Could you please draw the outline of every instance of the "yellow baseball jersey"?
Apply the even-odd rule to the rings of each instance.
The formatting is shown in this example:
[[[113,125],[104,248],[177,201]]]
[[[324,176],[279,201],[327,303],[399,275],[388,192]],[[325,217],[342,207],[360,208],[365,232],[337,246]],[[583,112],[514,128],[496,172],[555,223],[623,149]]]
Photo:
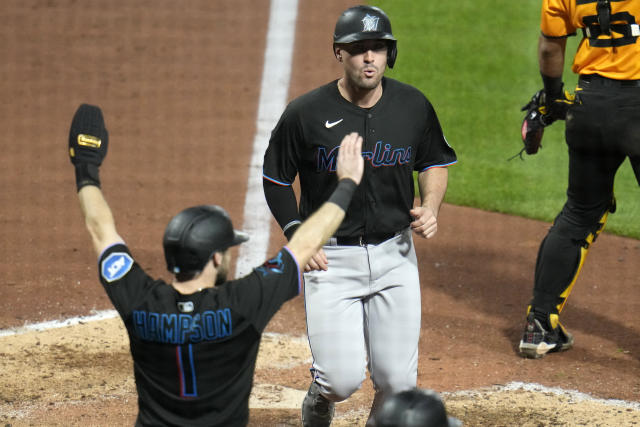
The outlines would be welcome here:
[[[597,74],[610,78],[620,80],[633,80],[640,79],[640,43],[638,39],[640,35],[640,28],[635,19],[640,19],[640,0],[610,0],[611,10],[610,17],[610,35],[604,34],[598,22],[597,0],[542,0],[541,29],[543,35],[549,37],[565,37],[581,31],[584,37],[579,46],[573,61],[572,70],[579,74]]]

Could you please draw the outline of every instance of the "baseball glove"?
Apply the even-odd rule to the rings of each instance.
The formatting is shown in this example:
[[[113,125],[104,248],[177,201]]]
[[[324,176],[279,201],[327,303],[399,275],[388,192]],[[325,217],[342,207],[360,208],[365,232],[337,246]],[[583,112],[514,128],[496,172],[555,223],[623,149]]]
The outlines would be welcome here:
[[[559,96],[548,98],[543,88],[533,95],[529,103],[522,107],[521,111],[526,111],[521,128],[521,134],[524,147],[515,157],[519,156],[522,158],[523,150],[527,155],[536,154],[541,147],[541,143],[545,127],[550,125],[557,120],[565,120],[569,108],[574,102],[575,96],[565,91],[561,91]]]
[[[520,111],[526,111],[521,128],[521,135],[524,146],[519,155],[524,151],[529,155],[537,153],[540,147],[545,127],[556,121],[547,114],[545,103],[544,104],[545,93],[543,88],[533,95],[529,103],[522,107]]]

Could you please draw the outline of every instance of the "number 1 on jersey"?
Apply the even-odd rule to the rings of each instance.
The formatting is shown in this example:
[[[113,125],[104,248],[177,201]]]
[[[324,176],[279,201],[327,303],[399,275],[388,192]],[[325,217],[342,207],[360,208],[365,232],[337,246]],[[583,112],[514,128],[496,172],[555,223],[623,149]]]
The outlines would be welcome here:
[[[188,347],[178,346],[176,348],[176,355],[180,385],[180,393],[181,397],[196,397],[197,395],[196,375],[193,357],[193,353],[192,344],[188,344]]]

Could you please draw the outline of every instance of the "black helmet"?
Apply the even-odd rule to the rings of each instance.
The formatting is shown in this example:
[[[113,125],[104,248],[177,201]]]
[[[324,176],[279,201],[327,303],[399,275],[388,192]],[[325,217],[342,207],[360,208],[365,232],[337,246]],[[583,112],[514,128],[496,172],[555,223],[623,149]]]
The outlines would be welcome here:
[[[164,252],[168,270],[173,274],[186,273],[197,273],[201,271],[215,252],[223,251],[232,246],[245,242],[249,239],[248,234],[234,230],[229,216],[223,208],[213,205],[202,205],[185,209],[171,219],[165,230],[163,241]]]
[[[427,390],[416,388],[410,390],[404,391],[393,395],[385,401],[377,412],[375,417],[377,426],[384,427],[458,427],[462,425],[459,419],[448,416],[444,404],[438,394],[431,390]]]
[[[338,19],[334,32],[334,44],[346,44],[364,40],[385,40],[389,43],[387,62],[389,68],[393,68],[397,54],[397,43],[392,33],[391,24],[389,19],[383,10],[377,7],[361,5],[350,8],[344,11]]]

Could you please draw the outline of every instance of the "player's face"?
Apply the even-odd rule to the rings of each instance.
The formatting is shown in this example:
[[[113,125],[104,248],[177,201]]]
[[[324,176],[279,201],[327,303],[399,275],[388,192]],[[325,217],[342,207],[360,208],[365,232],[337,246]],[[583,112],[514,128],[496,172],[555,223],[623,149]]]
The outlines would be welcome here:
[[[370,90],[376,88],[379,84],[385,71],[387,63],[387,56],[388,44],[383,40],[364,40],[348,44],[339,45],[337,53],[341,56],[346,78],[350,84],[359,89]]]

